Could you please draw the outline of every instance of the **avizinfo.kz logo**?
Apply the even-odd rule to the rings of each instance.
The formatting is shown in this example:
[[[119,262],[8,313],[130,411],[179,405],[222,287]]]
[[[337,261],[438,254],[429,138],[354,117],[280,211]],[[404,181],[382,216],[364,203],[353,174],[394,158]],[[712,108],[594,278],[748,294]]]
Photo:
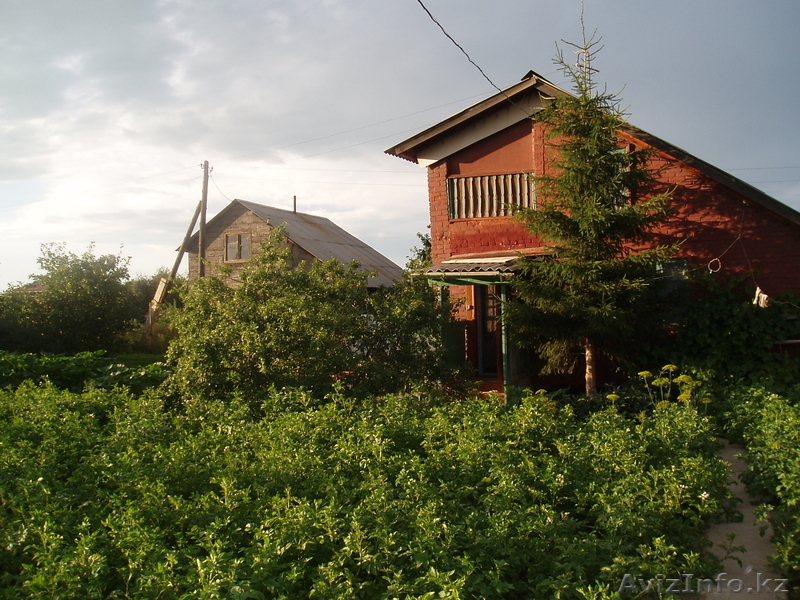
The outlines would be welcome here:
[[[712,579],[696,577],[692,574],[684,574],[679,578],[668,578],[660,574],[656,578],[646,579],[637,578],[630,574],[624,574],[618,590],[619,593],[628,592],[636,594],[648,592],[669,593],[677,594],[682,593],[736,593],[761,594],[788,593],[787,580],[770,577],[765,577],[762,573],[756,572],[751,575],[752,567],[747,567],[744,572],[744,579],[735,577],[731,578],[724,571]]]

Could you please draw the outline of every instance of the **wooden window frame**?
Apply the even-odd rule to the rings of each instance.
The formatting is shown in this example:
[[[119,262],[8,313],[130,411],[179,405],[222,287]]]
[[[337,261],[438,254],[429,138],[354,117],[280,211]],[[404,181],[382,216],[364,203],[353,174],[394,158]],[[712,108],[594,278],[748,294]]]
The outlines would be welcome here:
[[[224,240],[225,245],[224,250],[225,262],[246,262],[250,260],[251,256],[251,233],[236,233],[226,232]],[[236,238],[235,242],[236,246],[236,257],[231,257],[229,252],[233,242],[231,238]]]

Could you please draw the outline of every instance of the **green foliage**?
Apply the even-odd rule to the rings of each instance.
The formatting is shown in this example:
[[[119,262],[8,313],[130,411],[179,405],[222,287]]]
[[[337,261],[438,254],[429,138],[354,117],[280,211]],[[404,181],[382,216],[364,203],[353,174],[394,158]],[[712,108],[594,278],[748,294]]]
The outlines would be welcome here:
[[[752,304],[753,288],[740,281],[719,282],[712,277],[695,278],[692,283],[695,293],[681,316],[674,341],[660,348],[662,359],[666,357],[680,364],[683,369],[705,374],[706,379],[713,379],[719,386],[763,383],[769,378],[772,390],[784,394],[789,393],[800,380],[800,361],[798,357],[779,353],[775,345],[776,341],[800,339],[800,298],[788,294],[773,301],[769,307],[762,308]]]
[[[155,387],[162,383],[167,376],[168,372],[164,364],[153,360],[152,355],[145,361],[140,357],[132,363],[119,357],[110,358],[102,351],[79,353],[73,356],[22,354],[0,351],[0,388],[10,387],[15,388],[27,381],[38,383],[46,382],[58,388],[79,392],[88,386],[110,389],[117,386],[124,386],[139,394],[146,388]]]
[[[142,319],[147,315],[150,303],[154,296],[160,282],[162,278],[169,280],[170,270],[163,266],[153,274],[148,276],[140,274],[126,282],[126,288],[137,308],[138,313]]]
[[[800,581],[800,478],[800,407],[762,387],[740,389],[731,400],[734,412],[731,428],[734,434],[742,437],[747,449],[744,458],[748,465],[748,470],[743,477],[753,495],[760,496],[766,504],[760,508],[764,518],[770,520],[775,532],[773,540],[776,551],[772,558],[777,569],[791,579],[789,588],[796,589]]]
[[[707,382],[685,373],[680,373],[677,365],[667,364],[657,371],[641,371],[617,389],[607,393],[603,399],[594,399],[585,403],[584,410],[596,410],[599,404],[613,406],[625,414],[634,415],[644,412],[650,413],[658,409],[664,408],[674,403],[682,403],[693,407],[704,416],[713,412],[709,407],[712,403],[711,393],[707,392]]]
[[[249,402],[193,399],[182,412],[168,412],[157,397],[94,390],[80,395],[27,385],[0,398],[0,598],[274,598],[278,599],[327,598],[580,598],[594,590],[617,588],[624,572],[643,578],[682,573],[712,573],[699,544],[706,519],[718,513],[726,493],[725,466],[717,457],[714,430],[691,406],[676,402],[647,416],[628,418],[611,409],[595,413],[584,422],[542,396],[527,396],[519,406],[505,407],[479,398],[455,403],[417,394],[356,401],[335,393],[320,407],[306,391],[273,392],[256,412],[264,416],[255,420]]]
[[[648,168],[649,151],[642,149],[625,150],[620,133],[625,118],[614,95],[597,91],[591,77],[596,41],[583,39],[584,65],[574,68],[561,55],[556,61],[573,81],[576,94],[554,97],[546,108],[534,116],[554,145],[552,173],[536,175],[538,207],[518,214],[528,232],[541,238],[551,252],[546,259],[523,261],[514,285],[518,301],[508,306],[506,313],[520,344],[533,345],[546,362],[544,372],[570,372],[583,351],[591,356],[602,353],[618,357],[645,333],[647,323],[661,324],[652,317],[654,296],[649,294],[657,263],[670,259],[676,247],[664,246],[635,252],[630,249],[644,234],[667,217],[669,193],[654,194],[645,187],[654,178]]]
[[[406,270],[413,272],[422,270],[432,265],[432,243],[430,234],[426,234],[416,233],[422,246],[412,248],[412,255],[409,259],[406,265]]]
[[[436,305],[433,292],[423,279],[408,275],[392,287],[369,292],[366,287],[367,273],[358,270],[356,265],[344,266],[335,260],[316,261],[297,269],[289,269],[289,251],[281,247],[281,233],[278,229],[243,271],[239,287],[228,287],[221,278],[207,277],[192,283],[184,295],[184,308],[175,311],[170,320],[179,337],[169,348],[168,357],[176,369],[168,384],[183,397],[225,398],[237,394],[264,395],[271,386],[309,388],[319,398],[333,389],[337,380],[345,389],[376,393],[399,390],[413,382],[436,379],[444,375],[440,330],[448,315],[448,308]]]
[[[128,278],[128,259],[118,255],[95,256],[92,245],[82,256],[67,251],[64,244],[45,244],[37,261],[44,274],[31,275],[32,285],[8,289],[0,300],[0,348],[20,352],[34,352],[73,353],[103,349],[110,350],[118,346],[122,335],[130,326],[131,320],[140,316],[131,295],[126,290],[125,282]]]

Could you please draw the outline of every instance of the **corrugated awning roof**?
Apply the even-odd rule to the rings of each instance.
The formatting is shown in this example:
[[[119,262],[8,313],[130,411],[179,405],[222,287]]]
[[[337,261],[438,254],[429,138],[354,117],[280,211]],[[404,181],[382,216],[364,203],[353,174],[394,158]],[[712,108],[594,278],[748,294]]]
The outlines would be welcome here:
[[[509,274],[516,271],[518,258],[499,259],[492,261],[448,261],[439,265],[432,266],[426,271],[426,275],[431,276],[442,274],[479,274],[488,275]]]
[[[479,280],[484,279],[498,280],[517,272],[520,260],[542,260],[549,254],[548,248],[531,248],[511,255],[507,253],[492,253],[455,256],[440,264],[431,266],[426,270],[425,275],[432,279],[441,279],[445,280],[460,279],[466,280],[471,279]]]

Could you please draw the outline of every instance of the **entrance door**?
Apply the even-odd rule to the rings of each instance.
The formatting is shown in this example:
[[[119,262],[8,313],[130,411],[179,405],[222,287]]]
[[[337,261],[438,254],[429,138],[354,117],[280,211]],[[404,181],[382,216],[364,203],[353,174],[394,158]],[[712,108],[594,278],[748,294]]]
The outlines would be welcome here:
[[[499,286],[495,285],[474,285],[476,306],[477,326],[478,374],[483,377],[498,377],[502,371],[502,346],[500,315],[501,306]]]

